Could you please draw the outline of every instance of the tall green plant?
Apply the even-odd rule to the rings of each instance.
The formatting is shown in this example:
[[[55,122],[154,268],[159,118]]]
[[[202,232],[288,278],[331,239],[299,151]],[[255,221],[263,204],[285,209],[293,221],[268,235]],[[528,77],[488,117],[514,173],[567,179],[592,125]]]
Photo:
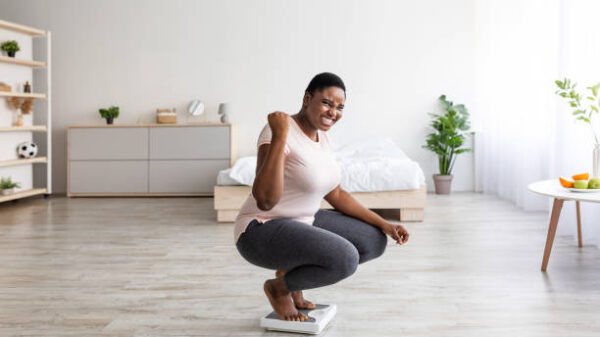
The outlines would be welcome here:
[[[447,100],[445,95],[441,95],[438,99],[446,113],[438,114],[430,113],[432,119],[431,126],[435,131],[427,136],[426,143],[423,147],[437,154],[439,165],[439,170],[441,175],[450,175],[452,171],[457,155],[462,153],[471,151],[473,149],[462,147],[470,127],[469,118],[469,114],[466,108],[463,104],[454,105],[453,102]]]
[[[583,94],[579,93],[576,89],[577,83],[572,83],[570,79],[566,78],[562,81],[556,79],[555,83],[559,88],[555,93],[568,100],[570,107],[574,109],[572,115],[578,120],[589,124],[596,144],[600,144],[592,123],[593,116],[599,114],[599,109],[600,97],[598,96],[600,89],[600,83],[585,88],[590,92],[583,100],[582,98]]]

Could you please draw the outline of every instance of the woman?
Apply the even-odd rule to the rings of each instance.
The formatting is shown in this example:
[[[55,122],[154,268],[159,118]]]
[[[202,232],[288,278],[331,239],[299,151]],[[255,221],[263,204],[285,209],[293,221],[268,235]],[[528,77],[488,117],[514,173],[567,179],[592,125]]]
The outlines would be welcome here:
[[[337,75],[330,73],[320,73],[313,78],[305,91],[301,109],[297,114],[290,116],[282,112],[274,112],[268,115],[268,120],[259,137],[256,176],[252,190],[236,218],[235,233],[236,246],[241,255],[250,263],[266,268],[277,270],[275,278],[264,282],[264,290],[273,309],[281,320],[304,321],[307,317],[296,309],[311,309],[316,306],[303,298],[302,290],[333,284],[353,274],[359,264],[380,256],[385,250],[388,235],[399,244],[404,244],[410,236],[403,226],[389,223],[375,213],[359,204],[350,194],[340,188],[341,173],[332,151],[326,132],[341,119],[346,96],[344,83]],[[336,210],[319,210],[323,198],[333,206]]]

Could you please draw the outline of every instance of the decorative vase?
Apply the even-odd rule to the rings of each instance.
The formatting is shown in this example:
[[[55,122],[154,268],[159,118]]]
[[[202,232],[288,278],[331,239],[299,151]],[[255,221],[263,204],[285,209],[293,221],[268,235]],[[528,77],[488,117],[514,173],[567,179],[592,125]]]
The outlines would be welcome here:
[[[18,127],[22,127],[24,125],[23,116],[22,114],[18,114],[17,116],[17,120],[14,125]]]
[[[113,124],[113,117],[110,117],[106,118],[107,125],[108,124]]]
[[[220,103],[218,109],[218,115],[220,115],[220,121],[223,123],[229,123],[229,121],[230,107],[228,103]]]
[[[15,57],[15,53],[17,52],[14,51],[8,51],[7,53],[8,57],[12,57],[13,58]]]
[[[450,194],[451,187],[451,183],[453,178],[453,175],[448,175],[434,174],[433,177],[435,185],[435,193],[438,194]]]
[[[599,173],[600,167],[600,144],[595,144],[595,146],[593,152],[593,177],[597,177],[600,176],[600,171]]]
[[[15,188],[10,188],[8,189],[3,189],[1,190],[1,194],[5,196],[8,195],[13,194],[15,192]]]

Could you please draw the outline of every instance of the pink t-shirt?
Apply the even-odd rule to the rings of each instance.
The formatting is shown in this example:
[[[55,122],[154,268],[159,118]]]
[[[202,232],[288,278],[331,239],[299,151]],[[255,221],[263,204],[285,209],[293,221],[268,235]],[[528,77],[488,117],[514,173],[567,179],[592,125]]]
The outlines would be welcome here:
[[[249,194],[235,220],[234,238],[236,242],[252,220],[256,219],[262,223],[272,219],[281,218],[289,218],[312,226],[315,214],[319,209],[324,196],[334,189],[341,182],[341,170],[335,159],[326,132],[318,130],[318,141],[316,142],[303,132],[301,128],[293,118],[287,117],[290,123],[284,153],[286,154],[284,172],[283,190],[279,202],[271,209],[267,211],[260,210],[252,193]],[[258,137],[257,147],[263,144],[271,143],[272,133],[268,122]]]

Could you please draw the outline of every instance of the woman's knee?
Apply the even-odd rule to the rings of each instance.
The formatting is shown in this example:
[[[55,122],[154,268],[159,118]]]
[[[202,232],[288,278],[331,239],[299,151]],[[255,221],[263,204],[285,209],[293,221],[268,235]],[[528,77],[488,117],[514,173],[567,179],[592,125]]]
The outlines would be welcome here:
[[[361,253],[359,264],[376,258],[381,256],[385,251],[387,244],[388,240],[386,235],[382,231],[375,227],[375,233],[369,243],[367,250],[362,254]]]
[[[333,267],[338,275],[339,273],[341,279],[348,277],[355,273],[357,269],[359,263],[360,257],[358,251],[353,247],[349,247],[342,252],[334,261],[334,265]]]

